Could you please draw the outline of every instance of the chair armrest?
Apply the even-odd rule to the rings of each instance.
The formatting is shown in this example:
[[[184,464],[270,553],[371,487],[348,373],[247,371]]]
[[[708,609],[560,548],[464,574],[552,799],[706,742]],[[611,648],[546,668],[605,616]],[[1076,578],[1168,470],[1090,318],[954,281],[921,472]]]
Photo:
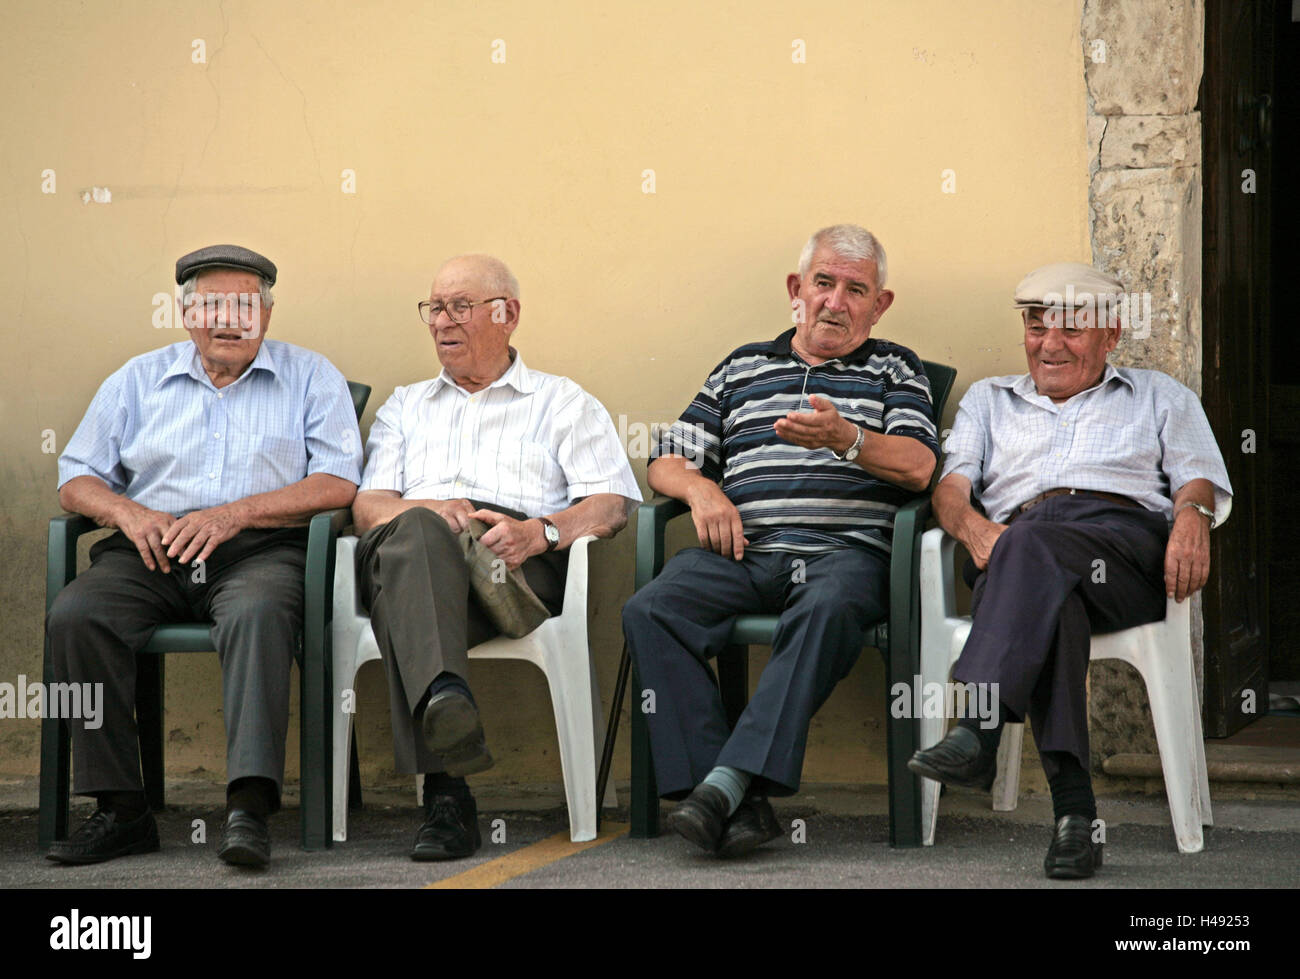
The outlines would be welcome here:
[[[637,531],[635,589],[638,590],[648,584],[662,569],[665,561],[664,548],[665,528],[669,521],[690,511],[687,504],[674,498],[665,496],[657,496],[639,505],[637,512]]]
[[[944,619],[956,617],[955,551],[957,541],[941,528],[937,527],[924,533],[921,546],[920,571],[923,613],[927,619],[933,618],[937,626]]]
[[[568,614],[575,609],[587,609],[589,574],[589,544],[600,539],[592,535],[585,535],[574,540],[568,549],[568,563],[562,613]]]
[[[309,524],[305,574],[304,609],[304,648],[321,649],[328,638],[328,628],[333,614],[333,581],[336,557],[336,539],[352,521],[350,507],[319,512],[313,516]],[[323,628],[324,634],[318,632]]]
[[[50,519],[48,535],[46,597],[46,609],[48,613],[58,593],[76,576],[76,557],[77,541],[82,535],[102,528],[90,518],[79,514],[64,513]]]
[[[897,510],[893,530],[890,567],[890,589],[889,640],[892,648],[908,651],[910,659],[912,650],[919,650],[920,610],[919,566],[921,538],[925,525],[931,514],[931,498],[928,494],[910,501]]]

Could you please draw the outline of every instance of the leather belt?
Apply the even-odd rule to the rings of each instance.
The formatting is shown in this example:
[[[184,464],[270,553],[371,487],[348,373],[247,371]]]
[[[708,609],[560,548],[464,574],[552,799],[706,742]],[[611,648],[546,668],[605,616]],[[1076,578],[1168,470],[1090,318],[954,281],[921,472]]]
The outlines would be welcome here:
[[[1024,513],[1039,503],[1049,498],[1065,494],[1099,498],[1111,502],[1130,507],[1141,508],[1141,504],[1128,497],[1117,494],[1093,490],[1078,490],[1070,488],[1055,488],[1044,492],[1016,507],[1016,513]]]

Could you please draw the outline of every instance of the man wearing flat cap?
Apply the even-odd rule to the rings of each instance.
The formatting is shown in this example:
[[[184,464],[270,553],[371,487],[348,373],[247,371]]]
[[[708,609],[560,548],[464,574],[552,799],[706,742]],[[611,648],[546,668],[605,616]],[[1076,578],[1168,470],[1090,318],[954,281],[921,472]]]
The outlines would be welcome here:
[[[494,764],[468,678],[468,649],[496,635],[522,635],[562,608],[569,545],[582,536],[613,537],[625,524],[630,506],[642,498],[616,431],[604,407],[571,379],[530,369],[509,342],[520,319],[519,284],[504,262],[489,255],[471,254],[448,259],[436,272],[429,298],[418,304],[443,369],[437,377],[397,389],[378,411],[368,437],[363,480],[353,508],[356,527],[358,583],[388,675],[396,770],[423,774],[424,818],[409,856],[420,862],[468,857],[481,845],[476,804],[465,778]]]
[[[345,378],[323,355],[266,337],[273,304],[274,263],[247,248],[222,244],[187,254],[175,265],[188,339],[133,358],[104,382],[59,460],[60,505],[116,531],[91,547],[91,567],[59,593],[46,619],[46,634],[59,682],[104,684],[101,723],[96,729],[70,719],[75,793],[96,797],[97,809],[69,838],[54,843],[46,856],[67,864],[90,863],[159,849],[158,831],[142,790],[135,719],[135,657],[159,623],[208,619],[221,662],[227,747],[227,814],[218,855],[228,863],[263,867],[270,860],[266,816],[279,808],[288,718],[289,674],[302,623],[306,525],[314,513],[351,504],[360,475],[362,444]]]
[[[942,742],[913,756],[911,771],[948,784],[989,788],[995,772],[997,749],[1004,721],[1029,718],[1053,798],[1055,830],[1044,864],[1048,878],[1090,878],[1101,861],[1101,844],[1091,841],[1096,808],[1090,777],[1085,683],[1092,633],[1113,632],[1164,619],[1167,597],[1181,602],[1205,585],[1209,570],[1209,532],[1229,516],[1232,492],[1224,464],[1201,404],[1194,392],[1159,371],[1112,366],[1105,360],[1120,338],[1120,311],[1126,304],[1119,280],[1086,265],[1060,262],[1034,270],[1016,287],[1015,304],[1023,318],[1028,374],[984,379],[972,385],[960,403],[933,503],[939,524],[969,550],[966,578],[971,585],[973,625],[952,677],[964,683],[996,685],[1001,701],[996,727],[982,728],[982,719],[962,718]]]

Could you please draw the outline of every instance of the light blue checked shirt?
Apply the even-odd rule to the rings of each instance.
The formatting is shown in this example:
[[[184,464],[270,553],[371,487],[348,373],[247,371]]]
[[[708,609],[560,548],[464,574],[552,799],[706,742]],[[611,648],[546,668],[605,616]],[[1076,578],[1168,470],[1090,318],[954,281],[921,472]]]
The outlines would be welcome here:
[[[1172,494],[1192,479],[1203,478],[1214,484],[1216,526],[1226,520],[1231,509],[1232,492],[1224,462],[1199,400],[1192,391],[1163,372],[1107,365],[1100,382],[1059,405],[1037,392],[1031,374],[987,378],[972,385],[960,403],[953,429],[944,443],[943,477],[956,473],[968,478],[990,521],[1004,523],[1017,506],[1052,488],[1072,488],[1122,494],[1172,520]]]
[[[233,383],[218,390],[205,373],[193,341],[186,340],[133,358],[103,383],[59,460],[59,487],[78,476],[93,475],[141,505],[176,516],[282,488],[318,472],[359,483],[362,457],[361,442],[353,404],[343,375],[322,355],[284,342],[265,339],[249,368]]]

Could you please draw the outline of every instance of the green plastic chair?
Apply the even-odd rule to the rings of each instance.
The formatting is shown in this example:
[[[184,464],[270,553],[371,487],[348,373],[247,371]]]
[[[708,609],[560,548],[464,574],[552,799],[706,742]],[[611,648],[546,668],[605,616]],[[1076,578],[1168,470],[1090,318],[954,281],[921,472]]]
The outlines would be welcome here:
[[[301,838],[304,850],[321,850],[332,843],[331,755],[332,655],[330,646],[336,538],[351,521],[351,510],[345,508],[320,512],[310,520],[305,572],[304,625],[299,656],[300,700]],[[144,788],[149,803],[156,812],[164,809],[163,730],[164,654],[170,652],[215,652],[207,622],[159,625],[137,659],[136,713]],[[42,722],[38,846],[43,850],[68,835],[70,738],[65,720],[46,717]],[[102,529],[86,516],[64,513],[50,520],[47,560],[47,614],[58,593],[75,578],[77,539],[83,534]],[[371,392],[370,386],[347,382],[358,420]],[[43,678],[46,684],[56,682],[48,646],[44,657]]]
[[[895,518],[891,562],[890,612],[887,618],[866,631],[864,646],[878,648],[885,660],[890,826],[890,845],[900,847],[921,846],[921,792],[919,779],[907,770],[906,763],[918,746],[916,719],[893,718],[889,713],[890,691],[896,682],[911,684],[920,671],[919,559],[922,532],[932,511],[929,492],[899,508]],[[734,727],[748,700],[748,645],[771,645],[777,622],[776,615],[745,615],[737,617],[728,647],[717,658],[717,673],[721,696],[730,726]],[[647,721],[638,707],[640,697],[633,695],[631,712],[631,838],[657,837],[660,816]],[[669,521],[690,511],[686,504],[675,499],[657,496],[638,508],[635,587],[639,590],[661,572],[665,561],[665,530]],[[931,386],[937,424],[957,376],[955,368],[925,361],[921,362]],[[641,688],[633,668],[633,692]]]

